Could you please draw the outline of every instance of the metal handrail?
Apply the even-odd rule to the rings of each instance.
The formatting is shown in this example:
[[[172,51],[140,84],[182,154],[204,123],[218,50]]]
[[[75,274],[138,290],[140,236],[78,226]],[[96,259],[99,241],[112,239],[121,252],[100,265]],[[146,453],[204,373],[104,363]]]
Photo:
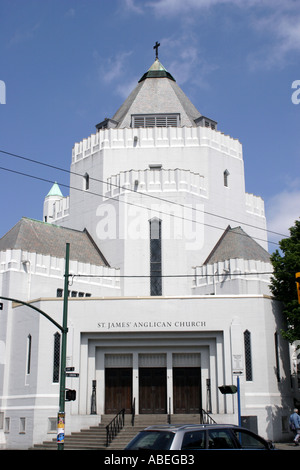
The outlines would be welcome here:
[[[200,424],[216,424],[216,421],[203,409],[201,409],[200,412]]]
[[[169,397],[169,401],[168,414],[168,424],[171,424],[171,397]]]
[[[131,414],[132,414],[131,421],[131,425],[134,426],[135,416],[135,398],[134,398],[132,403]]]
[[[106,448],[109,445],[119,432],[124,426],[124,421],[125,423],[124,417],[125,413],[125,409],[121,409],[113,419],[106,427]]]

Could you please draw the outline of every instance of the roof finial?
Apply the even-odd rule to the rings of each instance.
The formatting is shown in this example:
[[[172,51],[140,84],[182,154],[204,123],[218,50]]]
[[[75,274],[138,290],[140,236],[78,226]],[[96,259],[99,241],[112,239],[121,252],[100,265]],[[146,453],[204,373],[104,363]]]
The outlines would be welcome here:
[[[160,45],[161,44],[156,41],[155,46],[154,44],[153,49],[157,50],[156,51],[156,59],[158,59],[158,48]]]

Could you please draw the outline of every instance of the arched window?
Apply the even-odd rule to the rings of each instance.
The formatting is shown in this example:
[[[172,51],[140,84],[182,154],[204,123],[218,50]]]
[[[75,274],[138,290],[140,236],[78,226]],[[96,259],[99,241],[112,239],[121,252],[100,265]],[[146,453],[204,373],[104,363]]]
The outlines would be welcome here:
[[[245,362],[245,369],[246,381],[251,381],[253,380],[252,371],[252,359],[251,338],[251,334],[247,329],[244,333],[244,342]]]
[[[85,173],[84,178],[84,190],[89,190],[89,174],[87,173]]]
[[[230,174],[228,170],[226,169],[223,174],[224,178],[224,186],[227,187],[229,186],[229,174]]]
[[[161,247],[161,220],[155,218],[149,221],[150,227],[150,296],[157,296],[162,295],[162,282]]]

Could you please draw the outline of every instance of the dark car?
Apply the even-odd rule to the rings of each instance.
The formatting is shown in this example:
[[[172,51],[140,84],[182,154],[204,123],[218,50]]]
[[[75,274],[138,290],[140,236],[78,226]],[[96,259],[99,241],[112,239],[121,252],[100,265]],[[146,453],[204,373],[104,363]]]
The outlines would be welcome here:
[[[254,450],[273,450],[275,448],[271,442],[244,428],[233,425],[222,425],[215,424],[191,425],[188,424],[184,425],[171,425],[151,426],[138,433],[126,447],[125,450],[184,450],[189,451],[209,449]]]

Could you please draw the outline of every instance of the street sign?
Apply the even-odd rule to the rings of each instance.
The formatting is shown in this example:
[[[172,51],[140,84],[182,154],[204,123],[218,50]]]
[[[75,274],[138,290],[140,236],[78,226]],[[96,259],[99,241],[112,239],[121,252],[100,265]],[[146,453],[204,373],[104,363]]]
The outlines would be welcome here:
[[[71,372],[72,373],[66,373],[66,377],[79,377],[79,373],[75,373]]]
[[[75,367],[66,367],[65,370],[67,372],[71,372],[75,370]]]

